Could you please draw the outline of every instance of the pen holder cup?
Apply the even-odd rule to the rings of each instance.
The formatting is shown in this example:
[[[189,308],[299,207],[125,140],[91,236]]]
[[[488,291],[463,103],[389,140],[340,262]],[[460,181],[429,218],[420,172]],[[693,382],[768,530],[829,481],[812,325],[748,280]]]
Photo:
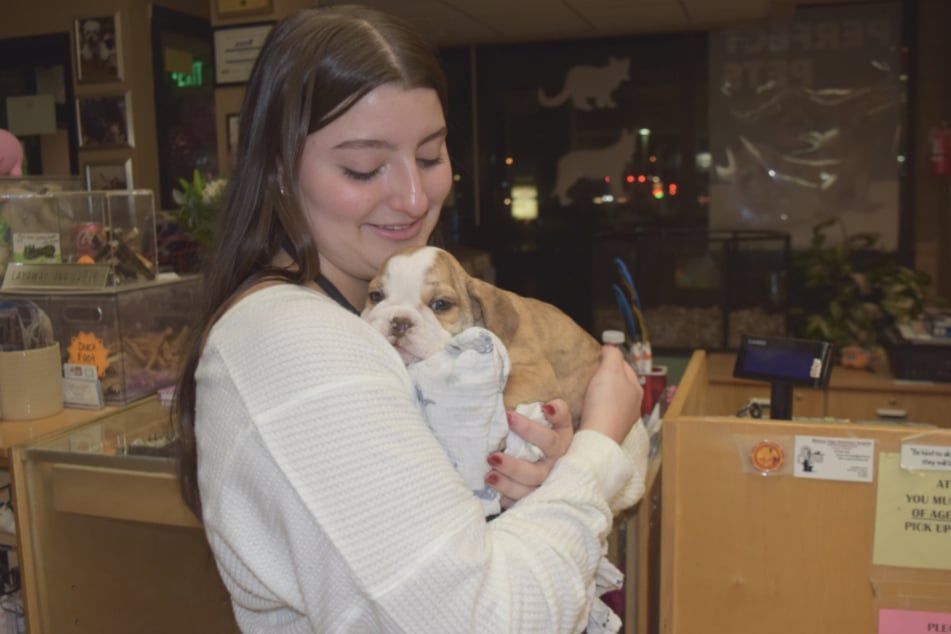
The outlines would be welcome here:
[[[29,420],[53,415],[63,410],[62,368],[59,342],[43,348],[17,351],[0,351],[0,418],[7,420]]]
[[[642,403],[642,415],[646,416],[651,414],[667,384],[667,366],[654,365],[650,372],[639,374],[639,378],[644,391]]]

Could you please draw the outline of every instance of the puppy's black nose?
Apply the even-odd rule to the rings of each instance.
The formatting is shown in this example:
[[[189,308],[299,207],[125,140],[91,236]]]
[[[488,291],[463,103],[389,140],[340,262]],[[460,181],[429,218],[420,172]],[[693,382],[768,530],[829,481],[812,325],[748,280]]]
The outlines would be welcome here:
[[[412,325],[411,320],[403,317],[396,317],[391,319],[390,326],[391,334],[397,337],[403,336]]]

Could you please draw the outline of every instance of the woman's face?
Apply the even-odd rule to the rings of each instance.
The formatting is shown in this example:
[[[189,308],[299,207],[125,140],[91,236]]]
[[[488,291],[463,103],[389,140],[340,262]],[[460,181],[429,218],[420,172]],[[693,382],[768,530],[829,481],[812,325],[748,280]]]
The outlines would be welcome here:
[[[402,247],[425,244],[437,221],[442,204],[451,187],[451,169],[446,146],[446,125],[443,111],[436,92],[430,89],[404,89],[393,83],[374,89],[333,122],[308,136],[304,146],[299,176],[300,200],[316,242],[323,274],[338,286],[353,288],[370,280],[387,257]]]

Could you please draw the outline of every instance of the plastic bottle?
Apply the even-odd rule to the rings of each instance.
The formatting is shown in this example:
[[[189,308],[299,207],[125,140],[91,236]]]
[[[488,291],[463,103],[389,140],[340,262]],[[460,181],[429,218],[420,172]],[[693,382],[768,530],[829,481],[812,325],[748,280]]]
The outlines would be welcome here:
[[[601,337],[602,343],[606,344],[613,345],[619,349],[627,362],[634,368],[633,358],[631,356],[629,347],[626,344],[626,338],[624,332],[620,330],[604,330]]]

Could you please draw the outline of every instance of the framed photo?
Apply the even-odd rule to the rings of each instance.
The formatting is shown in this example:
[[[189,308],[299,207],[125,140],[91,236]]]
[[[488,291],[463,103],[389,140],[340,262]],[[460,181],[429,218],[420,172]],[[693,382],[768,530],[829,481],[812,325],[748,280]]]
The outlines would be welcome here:
[[[273,11],[273,0],[215,0],[214,6],[218,17],[227,18],[252,14],[265,13],[269,13]]]
[[[84,166],[85,185],[88,190],[119,190],[132,189],[131,158],[123,161],[87,163]]]
[[[81,97],[77,99],[77,105],[79,124],[79,146],[86,149],[117,147],[133,147],[133,137],[130,125],[131,117],[129,94],[111,96],[97,96]]]
[[[118,13],[110,16],[77,18],[74,22],[75,55],[77,62],[77,76],[79,82],[113,81],[122,79],[122,62],[119,36]]]
[[[245,25],[237,27],[214,30],[215,79],[217,84],[231,84],[247,82],[264,41],[273,26],[273,23]]]

